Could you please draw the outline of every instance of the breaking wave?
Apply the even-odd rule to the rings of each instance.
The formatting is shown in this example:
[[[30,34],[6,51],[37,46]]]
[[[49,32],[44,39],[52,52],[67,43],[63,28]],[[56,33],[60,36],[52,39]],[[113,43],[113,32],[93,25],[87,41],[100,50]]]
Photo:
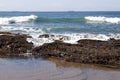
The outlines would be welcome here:
[[[39,46],[44,44],[45,43],[50,43],[56,41],[54,40],[59,40],[64,42],[73,44],[77,44],[78,39],[79,40],[86,39],[97,40],[106,41],[111,39],[112,38],[116,39],[120,39],[120,33],[109,33],[105,34],[95,33],[88,33],[90,32],[84,33],[85,32],[81,33],[83,32],[75,33],[55,33],[53,32],[49,33],[49,30],[53,29],[51,28],[44,28],[26,27],[22,26],[24,27],[20,26],[21,27],[10,26],[1,26],[0,29],[0,31],[5,32],[19,33],[24,34],[29,34],[29,35],[33,37],[31,38],[27,38],[27,41],[30,42],[34,43],[34,46]]]
[[[75,33],[71,34],[39,34],[38,36],[38,33],[36,37],[36,34],[31,34],[32,38],[27,38],[28,43],[29,42],[31,42],[35,45],[33,46],[39,46],[44,44],[45,43],[50,43],[56,41],[54,40],[59,40],[64,42],[67,43],[73,44],[77,44],[77,41],[84,39],[96,40],[107,41],[111,39],[112,38],[116,39],[120,39],[120,34],[111,34],[113,33],[109,34],[105,35],[106,34],[98,34],[84,33]]]
[[[29,22],[34,20],[38,17],[34,15],[29,15],[31,16],[23,16],[9,17],[0,17],[0,24],[4,24],[2,25],[6,24],[10,24],[19,23]]]
[[[0,24],[2,25],[13,24],[18,23],[33,22],[33,21],[39,23],[49,22],[58,23],[64,22],[73,23],[77,23],[90,21],[95,22],[101,22],[116,23],[120,23],[120,18],[116,17],[112,18],[97,16],[99,17],[94,16],[90,16],[82,17],[78,18],[80,17],[76,18],[53,18],[39,17],[35,15],[30,15],[28,16],[23,16],[9,17],[0,17]]]
[[[27,38],[28,43],[29,42],[31,42],[35,45],[33,46],[39,46],[44,44],[45,43],[50,43],[56,41],[54,40],[59,40],[64,42],[66,43],[77,44],[78,39],[79,40],[86,39],[97,40],[106,41],[111,39],[112,38],[116,39],[120,39],[120,33],[114,33],[102,34],[98,33],[97,35],[97,33],[95,34],[87,32],[89,33],[49,33],[45,32],[51,30],[48,28],[44,29],[46,28],[40,28],[26,27],[22,27],[6,26],[1,26],[0,29],[0,31],[8,32],[25,34],[29,34],[29,35],[33,37],[31,38]]]
[[[88,16],[84,18],[89,21],[99,22],[103,22],[114,23],[120,23],[120,18],[116,17],[112,18],[108,17],[104,17],[98,16],[99,17],[93,16]]]
[[[35,15],[30,15],[28,16],[23,16],[9,17],[0,17],[0,24],[3,25],[11,24],[20,23],[32,22],[33,21],[38,23],[51,22],[55,23],[66,22],[70,23],[73,22],[74,23],[75,22],[79,22],[77,23],[82,22],[86,20],[83,18],[49,18],[43,17],[39,17]]]

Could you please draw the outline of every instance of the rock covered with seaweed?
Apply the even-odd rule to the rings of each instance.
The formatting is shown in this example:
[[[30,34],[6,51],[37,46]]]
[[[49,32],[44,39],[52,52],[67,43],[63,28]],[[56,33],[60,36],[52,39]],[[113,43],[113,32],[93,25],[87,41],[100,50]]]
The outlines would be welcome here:
[[[13,56],[25,53],[27,53],[27,51],[31,50],[33,45],[32,43],[28,43],[26,40],[27,37],[31,37],[30,36],[23,34],[16,34],[6,33],[8,32],[4,33],[6,32],[1,32],[0,35],[1,33],[0,38],[0,56],[2,57],[3,56],[8,57],[6,56],[11,56],[15,55]]]
[[[46,58],[51,57],[56,57],[62,59],[64,59],[66,61],[82,63],[89,64],[95,64],[110,65],[109,67],[114,67],[112,66],[116,67],[120,66],[120,40],[116,40],[112,39],[108,41],[91,40],[80,40],[79,39],[78,44],[73,44],[65,43],[60,41],[56,41],[52,43],[47,43],[42,46],[37,47],[33,49],[33,54],[35,54]]]
[[[119,68],[120,64],[120,40],[111,39],[107,41],[94,40],[86,39],[80,40],[76,42],[79,44],[72,44],[63,42],[62,39],[58,40],[53,41],[55,42],[49,43],[44,43],[44,44],[37,47],[34,46],[32,42],[28,42],[27,39],[27,38],[31,38],[31,36],[24,34],[14,34],[6,32],[1,32],[0,35],[0,57],[5,57],[20,56],[21,54],[30,53],[35,57],[41,57],[45,58],[56,57],[63,60],[71,62],[74,62],[88,64],[98,64],[106,66],[109,65],[109,67],[115,67]],[[50,36],[46,35],[43,35],[39,37],[44,37],[48,38]],[[51,36],[54,37],[54,35]]]

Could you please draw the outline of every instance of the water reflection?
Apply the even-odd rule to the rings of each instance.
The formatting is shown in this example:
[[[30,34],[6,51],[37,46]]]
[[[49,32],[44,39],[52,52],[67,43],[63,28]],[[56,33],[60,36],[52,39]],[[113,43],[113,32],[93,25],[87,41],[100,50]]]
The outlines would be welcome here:
[[[75,63],[71,63],[65,62],[64,61],[53,58],[48,59],[50,60],[45,60],[40,58],[36,58],[20,59],[7,59],[3,58],[5,59],[0,59],[0,80],[119,80],[120,76],[120,71],[118,70],[111,70],[103,68],[92,66],[94,65],[87,65]]]

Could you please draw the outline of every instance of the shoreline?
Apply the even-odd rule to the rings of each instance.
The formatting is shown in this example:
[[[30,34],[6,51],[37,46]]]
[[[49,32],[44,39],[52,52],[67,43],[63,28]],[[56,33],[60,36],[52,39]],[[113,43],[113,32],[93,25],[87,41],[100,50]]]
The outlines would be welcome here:
[[[23,57],[35,57],[50,58],[54,57],[67,62],[71,62],[87,64],[99,65],[101,66],[110,68],[115,69],[119,69],[120,65],[120,40],[118,40],[112,39],[108,41],[90,40],[88,39],[84,40],[80,40],[79,39],[78,44],[75,44],[65,43],[61,41],[57,41],[50,43],[46,43],[41,46],[35,47],[34,48],[33,43],[31,43],[27,42],[27,38],[31,38],[31,36],[24,34],[14,34],[6,32],[1,32],[0,39],[0,57],[3,58],[7,57],[9,58],[22,56]]]

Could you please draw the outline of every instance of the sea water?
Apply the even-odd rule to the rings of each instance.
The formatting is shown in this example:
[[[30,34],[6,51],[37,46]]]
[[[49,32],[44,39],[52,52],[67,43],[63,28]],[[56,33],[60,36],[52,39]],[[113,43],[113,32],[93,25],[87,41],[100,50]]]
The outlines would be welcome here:
[[[106,41],[110,39],[111,38],[120,39],[120,12],[107,12],[103,11],[105,12],[0,12],[0,31],[3,32],[19,33],[24,34],[28,34],[32,36],[32,38],[27,38],[28,43],[29,42],[33,42],[35,47],[36,46],[40,46],[44,44],[45,43],[50,43],[55,41],[56,40],[61,40],[61,37],[63,42],[65,42],[73,44],[77,44],[77,41],[82,39],[86,39],[99,40]],[[80,66],[82,65],[76,67],[74,63],[68,63],[61,61],[52,60],[52,61],[39,58],[39,59],[32,58],[26,59],[19,59],[15,58],[17,59],[0,59],[0,80],[28,80],[119,80],[120,76],[120,74],[119,70],[112,70],[104,69],[94,68],[94,66],[87,65],[85,66]],[[43,34],[46,34],[51,35],[47,38],[43,37],[38,37]],[[55,36],[50,36],[53,35]],[[88,66],[89,66],[89,67],[85,67]]]
[[[62,38],[64,39],[62,41],[75,44],[78,40],[82,39],[86,39],[103,40],[108,40],[111,38],[120,39],[120,12],[0,12],[0,31],[5,31],[15,33],[22,33],[31,35],[34,38],[30,38],[26,39],[30,42],[33,42],[35,46],[38,46],[43,44],[46,43],[54,42],[54,40],[59,40],[62,39],[60,38],[65,36],[68,38]],[[40,37],[38,36],[44,34],[55,35],[55,37],[43,38],[38,38]],[[60,34],[61,36],[59,36]]]
[[[119,80],[120,78],[120,71],[118,70],[113,70],[105,68],[102,68],[91,65],[84,65],[76,63],[70,63],[62,61],[55,59],[45,60],[40,58],[34,59],[36,58],[30,58],[26,59],[22,58],[23,59],[18,58],[14,59],[13,58],[11,59],[0,59],[0,80]]]

